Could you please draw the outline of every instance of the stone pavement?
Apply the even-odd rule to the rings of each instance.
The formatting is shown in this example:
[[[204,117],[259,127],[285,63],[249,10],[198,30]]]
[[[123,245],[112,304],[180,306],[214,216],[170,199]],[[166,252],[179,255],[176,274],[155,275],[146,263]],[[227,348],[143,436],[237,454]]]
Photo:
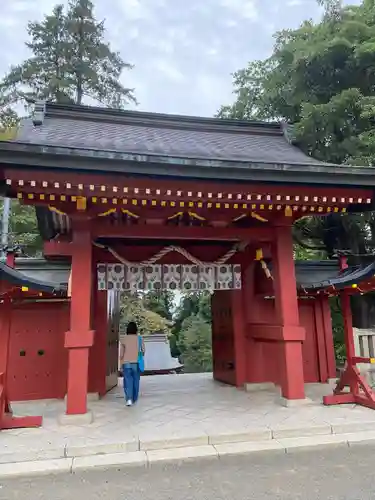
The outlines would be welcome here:
[[[214,382],[210,374],[185,375],[148,376],[142,379],[141,398],[136,406],[129,408],[125,407],[121,387],[115,389],[100,401],[91,401],[89,405],[94,414],[94,423],[86,426],[59,426],[57,417],[64,412],[64,403],[60,401],[21,403],[13,405],[16,414],[44,414],[44,426],[40,429],[27,429],[0,432],[0,474],[36,472],[59,470],[72,470],[73,464],[75,468],[83,468],[95,465],[142,464],[160,460],[193,458],[199,456],[214,456],[271,449],[284,452],[289,449],[319,445],[347,444],[362,441],[375,440],[375,411],[353,405],[325,407],[321,404],[322,395],[330,392],[332,388],[327,385],[307,385],[306,391],[311,404],[296,408],[285,408],[276,403],[278,395],[277,390],[249,393]],[[19,468],[14,467],[20,461]]]
[[[275,453],[228,457],[222,460],[197,459],[190,463],[159,463],[147,469],[116,467],[83,471],[68,475],[62,474],[37,477],[18,478],[0,478],[0,500],[70,500],[76,498],[95,500],[122,500],[126,499],[137,500],[298,500],[374,500],[374,446],[362,446],[345,450],[333,448],[322,450],[313,450],[280,456]]]

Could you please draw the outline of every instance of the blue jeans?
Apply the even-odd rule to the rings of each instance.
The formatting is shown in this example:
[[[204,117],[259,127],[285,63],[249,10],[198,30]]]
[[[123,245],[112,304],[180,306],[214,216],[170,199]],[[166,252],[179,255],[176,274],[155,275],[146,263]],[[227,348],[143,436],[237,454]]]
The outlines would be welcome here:
[[[125,363],[123,366],[123,375],[124,389],[125,399],[134,402],[138,400],[139,393],[140,379],[140,372],[139,368],[138,363]]]

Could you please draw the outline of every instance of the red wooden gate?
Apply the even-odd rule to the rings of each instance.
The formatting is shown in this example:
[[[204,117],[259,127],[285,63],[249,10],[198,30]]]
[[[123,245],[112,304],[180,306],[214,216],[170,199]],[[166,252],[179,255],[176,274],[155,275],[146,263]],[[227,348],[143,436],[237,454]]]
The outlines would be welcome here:
[[[106,350],[106,392],[117,386],[118,382],[118,370],[119,348],[119,321],[120,317],[119,300],[119,293],[110,291],[108,293],[108,324]]]
[[[299,300],[299,309],[300,323],[306,330],[306,336],[302,348],[304,368],[304,377],[306,383],[315,383],[320,381],[318,349],[315,315],[314,301],[308,300]]]
[[[216,291],[212,296],[212,343],[213,365],[213,373],[214,379],[228,384],[235,385],[236,381],[235,364],[234,334],[231,301],[231,291]]]

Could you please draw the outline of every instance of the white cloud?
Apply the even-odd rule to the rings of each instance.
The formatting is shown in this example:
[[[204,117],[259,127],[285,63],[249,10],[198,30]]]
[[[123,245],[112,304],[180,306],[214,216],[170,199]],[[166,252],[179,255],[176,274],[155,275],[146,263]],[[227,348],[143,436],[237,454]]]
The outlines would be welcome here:
[[[220,0],[220,5],[225,8],[238,15],[238,17],[254,20],[258,18],[258,9],[255,0]]]
[[[231,72],[245,66],[249,60],[268,56],[273,45],[272,33],[279,29],[297,26],[306,17],[317,16],[319,11],[315,0],[95,0],[95,10],[98,18],[106,20],[107,37],[114,49],[120,51],[124,59],[136,65],[133,71],[123,72],[122,82],[129,87],[135,87],[136,95],[142,110],[188,114],[213,115],[221,104],[229,102],[232,98]],[[0,47],[11,47],[11,50],[3,50],[0,56],[0,73],[4,74],[9,65],[21,62],[28,54],[24,44],[27,39],[26,28],[28,21],[37,19],[50,12],[58,0],[13,0],[2,4],[2,14],[0,20]],[[60,0],[66,4],[68,0]]]
[[[152,61],[152,65],[156,71],[162,73],[166,78],[175,82],[180,82],[184,80],[184,75],[172,62],[165,59],[157,59]],[[150,85],[152,85],[152,81],[150,79]]]
[[[145,19],[149,17],[150,12],[149,8],[145,6],[145,2],[141,0],[119,0],[116,2],[119,9],[123,13],[124,17],[127,21],[135,21]]]
[[[303,1],[304,0],[290,0],[287,2],[287,6],[290,7],[298,6],[302,5]]]

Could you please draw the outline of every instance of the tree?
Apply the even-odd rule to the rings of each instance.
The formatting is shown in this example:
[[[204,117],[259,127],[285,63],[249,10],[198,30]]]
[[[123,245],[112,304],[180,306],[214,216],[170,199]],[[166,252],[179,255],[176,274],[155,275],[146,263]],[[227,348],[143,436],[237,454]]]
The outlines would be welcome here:
[[[179,346],[179,339],[186,320],[195,316],[199,316],[206,323],[210,325],[211,323],[211,294],[208,292],[189,292],[183,294],[174,316],[174,321],[172,329],[172,334],[170,339],[171,351],[173,357],[179,357],[181,353]]]
[[[42,240],[38,230],[37,221],[34,208],[30,206],[21,204],[16,200],[11,200],[11,205],[9,223],[9,247],[19,247],[22,255],[32,257],[40,257],[42,254]],[[0,206],[0,219],[2,216],[4,204],[1,199]]]
[[[236,101],[232,105],[221,107],[219,117],[272,120],[284,120],[292,124],[290,137],[305,153],[323,161],[335,163],[350,163],[354,165],[375,165],[375,136],[374,129],[375,105],[375,1],[365,0],[358,6],[343,7],[339,1],[325,0],[319,3],[324,6],[325,12],[320,22],[305,21],[297,30],[285,30],[276,34],[273,54],[267,60],[253,62],[233,75]],[[305,218],[295,225],[295,236],[299,245],[311,250],[324,250],[330,258],[339,250],[351,251],[351,263],[359,263],[363,255],[374,252],[375,242],[375,222],[373,214],[335,214],[322,218]],[[353,310],[355,324],[360,327],[369,326],[375,322],[369,302],[374,301],[372,296],[359,300]]]
[[[173,292],[165,290],[158,292],[148,291],[143,297],[143,301],[144,307],[148,310],[156,313],[167,320],[172,322],[172,313],[174,300],[174,296]]]
[[[122,108],[129,102],[136,102],[132,89],[126,88],[120,81],[122,71],[133,67],[122,59],[119,53],[112,51],[109,44],[104,39],[105,34],[104,21],[95,21],[93,3],[89,0],[70,0],[66,13],[63,5],[56,5],[50,15],[46,15],[41,22],[30,22],[27,29],[30,40],[26,45],[32,53],[31,57],[18,66],[12,67],[1,84],[0,91],[6,98],[9,105],[20,101],[26,104],[37,99],[45,99],[62,103],[82,103],[86,97],[109,107]]]
[[[169,335],[171,323],[166,319],[154,312],[147,309],[143,301],[142,295],[135,293],[124,293],[121,299],[120,310],[120,331],[125,332],[127,324],[131,321],[135,321],[137,323],[140,333],[144,335],[163,332]]]
[[[178,347],[181,353],[181,360],[184,365],[184,370],[187,372],[207,372],[212,371],[212,339],[211,326],[199,314],[188,317],[184,320],[178,341]]]
[[[10,247],[19,247],[23,255],[35,257],[42,255],[42,241],[38,231],[36,215],[33,207],[25,205],[21,205],[18,200],[11,200],[10,204],[9,227],[9,236],[8,238]],[[13,139],[17,131],[16,123],[17,121],[17,115],[9,108],[6,117],[0,112],[0,117],[2,128],[0,124],[0,141],[9,140]],[[0,220],[2,217],[4,204],[2,198],[0,201]]]
[[[103,21],[95,21],[93,3],[88,0],[70,0],[66,13],[63,5],[56,5],[50,15],[46,15],[41,22],[29,22],[27,30],[30,40],[26,45],[32,53],[31,57],[18,66],[13,66],[0,84],[0,140],[8,140],[13,138],[17,130],[18,116],[12,108],[14,104],[21,102],[28,108],[30,102],[40,99],[63,103],[82,103],[86,97],[109,107],[122,108],[129,102],[135,102],[133,91],[119,83],[123,69],[131,69],[132,65],[126,64],[118,53],[111,51],[110,46],[104,39],[105,31]],[[10,241],[20,245],[28,255],[40,255],[42,244],[37,230],[36,219],[33,208],[20,205],[18,201],[13,201],[12,205]]]

